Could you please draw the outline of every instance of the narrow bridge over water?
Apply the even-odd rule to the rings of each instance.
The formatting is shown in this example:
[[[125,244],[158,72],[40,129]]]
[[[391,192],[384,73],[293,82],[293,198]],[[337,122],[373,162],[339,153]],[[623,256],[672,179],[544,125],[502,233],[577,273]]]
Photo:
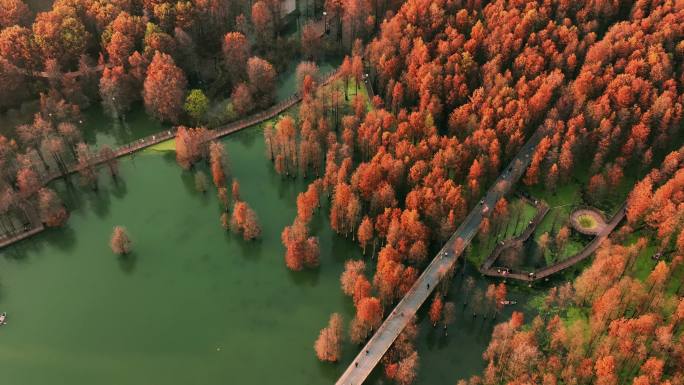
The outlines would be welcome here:
[[[209,141],[218,139],[276,117],[302,100],[302,95],[296,91],[293,95],[267,109],[209,131]],[[113,156],[105,157],[98,154],[92,157],[87,167],[94,167],[106,163],[112,159],[122,157],[174,138],[177,130],[173,128],[133,141],[114,149]],[[0,248],[6,247],[43,231],[45,227],[38,223],[24,230],[0,236]],[[77,164],[69,167],[65,170],[54,169],[43,176],[43,185],[70,174],[77,173],[82,168]],[[335,78],[337,71],[332,71],[321,79],[320,86],[326,85]],[[80,72],[74,72],[69,76],[80,76]],[[98,65],[94,70],[101,71],[103,67]],[[46,74],[38,74],[41,76]]]
[[[545,135],[541,127],[525,144],[510,164],[498,178],[480,203],[473,208],[455,232],[420,276],[409,291],[388,316],[377,331],[362,349],[338,380],[336,385],[359,385],[363,383],[407,324],[430,295],[437,285],[444,271],[454,267],[466,246],[471,242],[478,230],[483,217],[491,213],[491,208],[483,214],[483,207],[492,208],[498,200],[509,192],[525,171],[538,144]]]

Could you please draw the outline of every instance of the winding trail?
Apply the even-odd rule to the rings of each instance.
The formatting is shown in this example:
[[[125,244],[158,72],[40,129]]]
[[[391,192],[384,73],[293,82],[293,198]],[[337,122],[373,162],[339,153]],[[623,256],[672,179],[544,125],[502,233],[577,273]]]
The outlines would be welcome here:
[[[521,149],[502,174],[501,173],[481,202],[473,208],[458,228],[419,277],[410,290],[396,306],[338,380],[336,385],[359,385],[363,383],[407,324],[430,295],[437,285],[444,273],[454,267],[466,246],[470,243],[477,232],[483,217],[490,213],[491,209],[499,198],[507,194],[529,165],[532,155],[540,141],[546,135],[540,127]]]
[[[625,216],[627,203],[624,202],[613,217],[610,222],[606,223],[598,235],[578,253],[564,260],[549,266],[544,267],[533,272],[517,272],[513,271],[507,272],[505,270],[490,268],[480,270],[484,275],[492,277],[499,277],[509,279],[514,279],[528,282],[532,282],[546,278],[572,266],[584,260],[594,253],[601,243],[606,239],[622,220]]]
[[[291,96],[265,110],[209,131],[209,141],[218,139],[271,119],[300,102],[303,97],[298,91]],[[87,167],[95,167],[106,163],[112,159],[122,157],[174,138],[177,130],[173,128],[144,137],[114,149],[114,157],[104,157],[98,154],[92,157]],[[47,229],[41,224],[36,224],[29,229],[0,237],[0,249],[30,237]],[[82,167],[76,164],[70,166],[64,171],[54,168],[43,177],[43,184],[47,184],[55,180],[80,171]],[[336,77],[338,70],[334,70],[324,76],[319,87],[326,85]]]
[[[479,271],[484,272],[490,270],[495,262],[504,251],[509,248],[521,246],[534,232],[536,228],[544,218],[550,209],[546,202],[539,200],[532,200],[522,197],[536,208],[537,212],[533,218],[528,224],[524,230],[520,235],[500,241],[482,264]]]

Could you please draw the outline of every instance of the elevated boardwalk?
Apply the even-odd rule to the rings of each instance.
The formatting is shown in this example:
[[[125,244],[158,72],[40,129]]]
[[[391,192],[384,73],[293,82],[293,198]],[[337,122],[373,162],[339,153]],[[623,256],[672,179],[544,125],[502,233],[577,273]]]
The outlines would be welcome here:
[[[303,98],[299,92],[295,92],[292,96],[276,104],[265,110],[209,131],[209,140],[216,140],[247,128],[273,118],[300,102]],[[119,147],[114,150],[114,158],[123,157],[144,149],[174,138],[177,131],[176,127],[168,130],[162,131],[134,141]],[[77,164],[69,167],[66,173],[56,170],[48,174],[45,178],[46,183],[62,177],[68,174],[79,172],[80,168]],[[94,155],[89,166],[97,166],[107,162],[111,158],[106,158],[99,155]],[[321,86],[329,83],[335,76],[338,72],[334,71],[325,76],[322,80]]]
[[[454,267],[466,246],[470,243],[477,232],[483,217],[483,206],[479,203],[470,212],[455,232],[420,276],[409,291],[388,316],[376,332],[361,350],[338,380],[336,385],[359,385],[364,382],[395,340],[435,288],[442,277],[443,272]],[[508,193],[514,184],[518,181],[529,164],[532,155],[540,141],[546,134],[539,128],[522,148],[504,172],[500,175],[486,195],[482,202],[489,207],[493,207],[497,200]]]
[[[33,227],[28,230],[19,232],[0,238],[0,248],[3,248],[7,246],[15,243],[39,233],[45,230],[44,225],[40,224]]]
[[[480,268],[480,271],[488,271],[499,257],[506,249],[520,245],[528,239],[534,232],[536,228],[549,211],[549,206],[544,202],[540,200],[532,201],[526,198],[522,198],[532,203],[538,211],[523,232],[518,236],[504,240],[497,244],[493,251],[489,255]]]
[[[265,110],[209,131],[209,140],[216,140],[273,118],[295,105],[302,100],[302,95],[296,91],[293,95]],[[174,128],[144,137],[114,149],[114,158],[123,157],[152,146],[174,138],[178,130]],[[0,249],[32,236],[45,230],[45,226],[41,224],[32,227],[28,230],[17,233],[0,239]],[[72,165],[64,173],[60,170],[54,170],[43,176],[43,183],[46,184],[63,177],[81,171],[80,165]],[[88,167],[95,167],[112,160],[99,154],[92,157]],[[336,77],[337,70],[329,73],[322,78],[320,86],[326,85]],[[95,68],[101,70],[101,66]]]
[[[547,278],[552,275],[564,270],[584,260],[594,253],[599,246],[604,241],[623,219],[626,213],[626,201],[618,210],[617,212],[596,237],[578,253],[564,260],[554,264],[537,270],[533,272],[517,272],[513,271],[507,272],[505,270],[490,268],[480,270],[485,276],[496,277],[532,282]]]

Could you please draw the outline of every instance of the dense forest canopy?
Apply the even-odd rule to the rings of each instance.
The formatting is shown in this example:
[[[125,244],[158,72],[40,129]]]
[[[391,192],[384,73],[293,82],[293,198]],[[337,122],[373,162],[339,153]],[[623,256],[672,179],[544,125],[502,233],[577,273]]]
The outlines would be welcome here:
[[[311,182],[296,200],[297,216],[281,233],[286,267],[294,271],[319,267],[321,249],[310,222],[316,213],[324,211],[334,232],[358,242],[363,258],[348,260],[339,282],[357,310],[346,331],[342,317],[334,313],[313,347],[320,360],[340,360],[340,345],[346,333],[356,345],[366,341],[415,282],[436,251],[448,239],[534,133],[542,135],[522,180],[522,186],[551,191],[577,179],[583,186],[584,201],[600,208],[616,208],[626,197],[626,222],[599,248],[592,263],[572,282],[551,289],[537,317],[526,325],[520,312],[496,327],[483,358],[489,363],[485,372],[467,384],[591,384],[684,385],[682,262],[684,251],[684,161],[682,119],[684,96],[684,4],[681,0],[493,1],[409,0],[405,2],[354,0],[316,2],[305,8],[312,17],[294,35],[288,33],[278,0],[261,0],[253,3],[225,1],[134,1],[56,0],[51,10],[34,15],[21,0],[0,0],[0,107],[9,108],[32,98],[40,99],[40,111],[12,135],[0,136],[0,211],[3,227],[14,227],[17,220],[59,226],[69,217],[59,197],[42,182],[53,169],[64,173],[75,164],[83,184],[97,190],[96,159],[105,159],[112,178],[119,176],[114,151],[104,145],[96,151],[83,142],[78,128],[82,111],[98,101],[113,119],[123,119],[130,110],[142,104],[150,116],[176,126],[176,160],[185,171],[206,162],[223,208],[220,223],[250,241],[262,234],[256,214],[239,194],[239,182],[230,179],[228,155],[220,144],[210,141],[212,120],[222,124],[273,106],[277,79],[295,53],[303,55],[296,74],[301,104],[263,127],[268,158],[277,174]],[[381,361],[385,376],[401,385],[415,380],[419,359],[415,347],[417,325],[410,323]],[[456,305],[448,299],[448,284],[441,284],[430,301],[428,315],[433,325],[453,323]],[[480,234],[485,237],[505,222],[513,208],[506,197],[500,199],[481,223]],[[508,290],[504,283],[491,283],[479,301],[487,304],[481,315],[499,314]],[[635,260],[649,243],[666,256],[642,277],[635,273]],[[332,80],[323,77],[315,63],[322,55],[347,53]],[[112,239],[112,247],[124,254],[129,246],[122,228]],[[219,118],[208,119],[211,102],[228,100]],[[206,192],[209,178],[197,172],[196,189]],[[440,272],[443,283],[453,278],[454,270]],[[623,185],[635,185],[627,197],[619,195]],[[568,238],[567,226],[555,242]]]
[[[345,237],[354,234],[363,250],[380,245],[372,280],[364,277],[365,263],[350,260],[341,279],[343,291],[352,297],[358,312],[350,327],[352,340],[360,342],[379,325],[367,316],[367,298],[379,298],[382,305],[374,310],[385,315],[412,285],[432,251],[449,237],[484,191],[535,130],[542,130],[546,135],[537,148],[522,182],[552,190],[576,177],[585,179],[587,200],[602,208],[619,199],[618,186],[640,177],[664,160],[664,166],[650,173],[635,189],[643,197],[635,214],[636,197],[629,198],[628,225],[621,229],[621,240],[636,229],[630,226],[650,207],[645,235],[656,235],[660,247],[673,255],[669,265],[662,261],[655,270],[679,271],[683,217],[681,186],[677,185],[682,165],[682,105],[684,9],[682,2],[513,2],[407,1],[394,16],[385,20],[378,35],[365,49],[377,95],[369,112],[363,106],[333,122],[342,129],[341,144],[335,135],[319,135],[317,143],[327,149],[325,171],[319,185],[331,196],[330,221],[332,228]],[[497,329],[485,357],[491,363],[483,378],[473,378],[473,384],[574,383],[657,383],[662,380],[681,384],[681,351],[659,350],[645,341],[639,357],[618,357],[607,331],[639,317],[651,317],[655,327],[677,329],[681,319],[671,311],[678,297],[651,283],[654,277],[641,284],[631,279],[632,289],[650,292],[644,305],[621,303],[619,309],[592,330],[597,336],[583,342],[567,340],[577,349],[568,357],[547,342],[555,318],[535,320],[535,335],[523,327],[520,315]],[[589,284],[596,297],[574,296],[575,304],[590,304],[612,285],[623,285],[617,265],[610,268],[619,273],[603,289],[589,276],[607,254],[626,259],[637,251],[616,245],[602,247],[594,265],[572,286],[566,288],[562,306],[568,306],[567,297]],[[410,339],[398,341],[384,359],[386,376],[407,384],[415,375],[415,359]],[[302,120],[301,155],[308,156],[304,143],[311,140],[308,131],[312,126],[324,131],[312,106],[299,116]],[[642,361],[665,369],[645,382],[646,369],[638,370]],[[429,309],[436,325],[443,308],[439,293]],[[358,80],[351,57],[342,68],[342,77]],[[499,202],[490,219],[494,223],[507,213],[506,200]],[[620,375],[606,381],[602,362],[616,359],[610,370]],[[322,95],[311,104],[335,104],[335,93]],[[654,179],[665,182],[656,203]],[[569,362],[570,366],[546,367],[546,362]],[[487,232],[490,221],[485,219],[481,232]],[[651,301],[657,290],[660,300]],[[623,290],[623,298],[633,294]]]

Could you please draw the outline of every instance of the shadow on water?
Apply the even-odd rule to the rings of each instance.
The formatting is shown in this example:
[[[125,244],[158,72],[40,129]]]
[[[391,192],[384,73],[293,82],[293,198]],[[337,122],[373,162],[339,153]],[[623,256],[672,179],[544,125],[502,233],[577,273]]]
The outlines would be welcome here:
[[[331,362],[323,362],[316,359],[316,365],[321,376],[327,380],[326,383],[334,383],[340,375],[345,368],[344,365],[339,362],[329,363]]]
[[[251,148],[258,136],[260,139],[263,133],[262,125],[259,125],[258,128],[254,128],[247,131],[243,131],[244,134],[235,136],[235,140],[241,144]]]
[[[247,260],[258,261],[262,258],[263,244],[263,239],[258,239],[250,241],[247,241],[243,239],[238,235],[227,233],[231,236],[237,238],[236,241],[238,242],[243,258]]]
[[[312,287],[316,286],[318,284],[320,276],[320,267],[315,269],[306,269],[298,272],[287,269],[288,273],[291,278],[292,282],[300,286],[304,286],[304,285]]]
[[[84,139],[87,143],[96,144],[121,145],[160,131],[166,127],[147,115],[141,105],[136,103],[123,120],[114,119],[106,115],[99,104],[93,106],[84,111],[84,125],[81,130]]]
[[[179,174],[182,184],[186,191],[195,198],[198,193],[195,187],[194,169],[190,171],[184,171]]]
[[[127,189],[127,184],[124,178],[120,177],[116,177],[118,178],[114,179],[110,190],[112,195],[117,198],[123,198],[128,190]]]
[[[49,228],[50,234],[47,235],[49,242],[57,247],[58,249],[69,252],[73,250],[76,244],[76,233],[73,228],[68,225],[65,227],[53,230]]]
[[[87,198],[94,214],[99,218],[102,219],[108,216],[110,210],[111,202],[110,194],[109,190],[105,184],[100,183],[98,190],[91,193],[87,194]]]
[[[275,171],[271,171],[272,174],[271,181],[277,185],[278,194],[278,198],[282,201],[291,199],[291,197],[295,197],[299,191],[299,183],[293,182],[293,178],[278,175]]]
[[[4,249],[1,254],[6,259],[18,262],[27,262],[27,257],[29,253],[37,253],[42,247],[42,242],[36,241],[31,241],[25,240]],[[38,238],[41,236],[37,236],[34,238]]]
[[[343,262],[349,259],[361,259],[366,260],[367,265],[374,265],[372,261],[368,262],[368,256],[364,257],[360,249],[355,247],[354,243],[351,238],[347,239],[340,235],[334,234],[331,238],[331,246],[329,252],[330,256],[336,261]],[[343,250],[348,251],[348,254],[342,253],[338,250]]]
[[[176,158],[175,151],[165,151],[164,153],[163,151],[162,157],[167,164],[170,163],[174,163],[176,162]]]
[[[117,258],[119,266],[123,272],[127,274],[131,274],[135,269],[138,257],[135,251],[125,255],[121,255]]]

